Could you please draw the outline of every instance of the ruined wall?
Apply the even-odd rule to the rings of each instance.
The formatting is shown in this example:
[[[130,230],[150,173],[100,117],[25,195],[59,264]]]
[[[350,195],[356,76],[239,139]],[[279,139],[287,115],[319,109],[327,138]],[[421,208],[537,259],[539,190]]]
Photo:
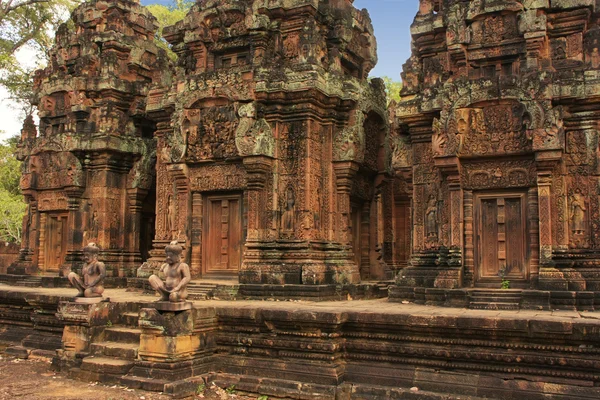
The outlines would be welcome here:
[[[0,242],[0,274],[4,274],[7,272],[7,268],[14,262],[18,260],[20,247],[19,244],[4,242]]]
[[[22,134],[18,156],[23,162],[21,185],[28,207],[24,223],[22,257],[12,271],[18,273],[39,271],[65,275],[81,261],[81,248],[89,242],[96,242],[101,249],[100,257],[107,265],[109,276],[131,276],[142,259],[140,243],[147,236],[152,237],[153,213],[155,146],[153,137],[154,125],[145,115],[146,95],[153,82],[163,81],[168,71],[166,53],[157,47],[153,40],[157,27],[154,17],[136,2],[120,0],[98,0],[84,3],[74,11],[70,21],[62,26],[56,34],[55,44],[50,51],[50,63],[45,69],[37,71],[34,80],[36,97],[34,103],[39,108],[39,134],[31,121],[26,121]]]

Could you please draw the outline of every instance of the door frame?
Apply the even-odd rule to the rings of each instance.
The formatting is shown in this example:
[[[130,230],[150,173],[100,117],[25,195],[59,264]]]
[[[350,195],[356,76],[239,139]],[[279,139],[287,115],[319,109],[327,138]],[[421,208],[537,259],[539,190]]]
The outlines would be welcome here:
[[[202,249],[202,264],[201,273],[202,277],[219,276],[238,276],[239,272],[239,267],[236,271],[228,270],[208,270],[208,256],[209,226],[210,200],[216,198],[221,200],[236,199],[239,201],[240,225],[241,232],[240,251],[240,258],[239,263],[240,269],[243,260],[244,248],[246,237],[246,229],[244,207],[244,192],[241,191],[237,192],[225,192],[221,193],[217,192],[204,194],[202,200],[203,208],[202,239],[201,243]]]
[[[41,213],[41,218],[40,247],[44,250],[39,254],[40,270],[44,273],[60,273],[63,264],[65,263],[68,244],[69,218],[69,213],[64,211],[50,211]],[[51,266],[49,260],[51,253],[52,253],[49,248],[51,244],[50,242],[52,236],[49,227],[53,218],[62,220],[61,235],[60,239],[61,243],[61,263],[55,267]]]
[[[531,244],[534,239],[530,227],[531,218],[528,201],[530,200],[527,190],[500,190],[498,191],[473,192],[473,232],[474,262],[474,285],[477,287],[488,287],[499,288],[502,279],[498,276],[493,278],[487,277],[481,277],[482,260],[481,241],[480,233],[481,229],[481,202],[486,199],[511,198],[519,198],[521,201],[521,213],[523,236],[525,243],[523,244],[525,259],[523,262],[525,279],[509,279],[511,284],[511,288],[528,288],[531,277],[532,261]]]

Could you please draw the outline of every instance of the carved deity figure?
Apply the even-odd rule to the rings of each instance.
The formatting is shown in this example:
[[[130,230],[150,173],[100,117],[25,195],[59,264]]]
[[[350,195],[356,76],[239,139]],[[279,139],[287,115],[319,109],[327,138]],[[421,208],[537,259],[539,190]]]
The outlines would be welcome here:
[[[288,187],[286,194],[286,204],[284,212],[282,214],[282,219],[281,223],[283,231],[289,232],[294,230],[295,212],[295,198],[293,190],[291,187]]]
[[[436,238],[438,233],[437,220],[437,212],[438,214],[437,205],[437,201],[434,195],[430,195],[427,208],[425,213],[426,217],[426,231],[427,237],[432,238]]]
[[[69,273],[68,278],[70,282],[79,292],[75,297],[84,297],[88,298],[97,297],[102,297],[104,290],[103,283],[106,273],[105,264],[99,261],[98,262],[99,247],[94,243],[89,243],[83,250],[84,264],[80,276],[74,272]]]
[[[581,193],[577,192],[571,196],[570,201],[570,213],[571,229],[574,235],[581,235],[585,233],[585,214],[586,208],[584,199]]]
[[[175,203],[173,199],[173,196],[169,196],[168,199],[168,205],[166,218],[167,220],[167,226],[168,232],[172,234],[176,229]]]
[[[159,301],[182,302],[188,297],[187,286],[191,279],[189,267],[186,263],[180,262],[181,256],[183,250],[177,241],[172,241],[165,249],[166,256],[165,263],[161,266],[160,271],[166,278],[164,283],[159,276],[155,275],[150,276],[149,281],[152,287],[159,293],[161,297]]]

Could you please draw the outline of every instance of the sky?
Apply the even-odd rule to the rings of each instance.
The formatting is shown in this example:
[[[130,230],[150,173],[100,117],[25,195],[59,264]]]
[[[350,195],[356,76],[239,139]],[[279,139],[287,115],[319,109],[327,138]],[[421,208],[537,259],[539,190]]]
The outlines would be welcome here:
[[[395,80],[400,80],[400,74],[403,65],[410,55],[410,26],[418,9],[419,0],[354,0],[354,6],[360,9],[366,8],[371,16],[378,45],[378,65],[371,71],[370,76],[375,77],[387,76]],[[0,87],[0,136],[0,140],[19,134],[22,126],[22,117],[19,111],[12,106],[10,101],[6,99],[6,92]],[[172,0],[141,0],[142,5],[157,4],[167,5],[172,4]],[[21,58],[25,60],[30,59],[31,55],[26,53]]]

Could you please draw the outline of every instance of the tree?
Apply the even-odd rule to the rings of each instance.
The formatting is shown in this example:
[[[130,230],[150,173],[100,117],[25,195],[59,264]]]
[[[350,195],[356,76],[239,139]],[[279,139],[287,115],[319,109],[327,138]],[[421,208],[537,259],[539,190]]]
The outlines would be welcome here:
[[[22,223],[25,211],[27,206],[23,201],[19,185],[21,173],[21,164],[15,157],[19,137],[12,137],[4,142],[0,142],[0,240],[11,242],[20,242],[21,238]]]
[[[153,16],[157,19],[159,26],[156,36],[157,45],[166,50],[170,58],[174,60],[176,59],[175,53],[170,49],[169,45],[163,37],[163,29],[167,26],[173,25],[183,19],[193,4],[193,1],[187,0],[173,0],[171,6],[168,6],[156,4],[149,5],[145,7],[153,14]]]
[[[388,105],[393,99],[397,103],[401,100],[400,93],[402,87],[402,81],[395,81],[391,78],[387,76],[383,76],[382,78],[384,82],[386,90],[387,100]]]
[[[63,21],[67,19],[71,10],[83,0],[0,0],[0,84],[8,90],[10,99],[17,103],[28,116],[34,111],[31,105],[32,91],[32,72],[46,61],[47,50],[51,45],[54,32]],[[35,62],[27,67],[20,65],[16,56],[17,52],[25,48],[32,52]]]

